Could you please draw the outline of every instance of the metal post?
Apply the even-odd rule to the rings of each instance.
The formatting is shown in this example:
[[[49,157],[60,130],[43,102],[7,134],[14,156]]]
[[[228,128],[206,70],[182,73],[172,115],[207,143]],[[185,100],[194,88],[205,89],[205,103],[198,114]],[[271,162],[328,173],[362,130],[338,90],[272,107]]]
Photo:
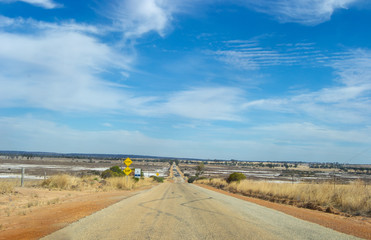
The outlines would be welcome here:
[[[21,181],[21,187],[25,186],[24,185],[24,180],[25,168],[22,168]]]

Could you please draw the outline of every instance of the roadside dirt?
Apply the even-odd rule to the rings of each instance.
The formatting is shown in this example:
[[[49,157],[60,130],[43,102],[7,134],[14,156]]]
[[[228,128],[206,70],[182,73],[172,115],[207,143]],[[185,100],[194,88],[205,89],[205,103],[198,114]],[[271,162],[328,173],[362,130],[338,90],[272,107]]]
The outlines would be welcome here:
[[[38,239],[66,226],[71,223],[102,209],[107,207],[121,200],[136,194],[139,190],[128,191],[92,192],[62,191],[51,191],[43,189],[25,188],[18,188],[16,194],[6,195],[0,195],[0,239]]]
[[[280,204],[249,197],[244,196],[214,188],[210,186],[202,184],[194,184],[204,188],[240,199],[247,201],[282,212],[300,219],[315,223],[334,230],[340,232],[362,238],[367,239],[371,239],[371,219],[364,217],[346,217],[322,212],[308,209],[294,207],[294,206]]]

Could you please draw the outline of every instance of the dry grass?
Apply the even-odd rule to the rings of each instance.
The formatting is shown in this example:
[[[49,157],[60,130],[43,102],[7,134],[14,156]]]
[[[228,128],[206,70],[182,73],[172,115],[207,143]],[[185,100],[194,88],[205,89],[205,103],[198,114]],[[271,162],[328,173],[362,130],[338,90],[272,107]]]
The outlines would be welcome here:
[[[3,180],[1,181],[0,182],[0,194],[4,194],[13,193],[14,191],[14,189],[16,185],[14,181]]]
[[[288,203],[289,204],[331,212],[336,212],[336,210],[353,215],[371,216],[371,187],[365,184],[361,181],[355,181],[350,184],[344,185],[335,185],[328,183],[317,184],[311,183],[300,183],[296,184],[286,183],[274,183],[270,182],[245,180],[240,182],[233,182],[229,184],[224,179],[216,179],[208,180],[198,180],[197,183],[207,184],[215,187],[248,196],[256,197],[276,202]]]
[[[89,176],[77,177],[65,174],[61,174],[52,176],[45,180],[26,180],[24,185],[27,187],[39,187],[57,190],[65,190],[88,191],[99,191],[122,190],[129,190],[145,186],[149,186],[155,184],[152,178],[139,179],[141,180],[137,181],[130,177],[115,177],[111,178],[103,179],[99,176]],[[0,180],[0,194],[10,194],[15,192],[15,188],[20,186],[20,179],[13,179],[9,180]]]
[[[135,181],[133,178],[129,177],[130,178],[122,177],[112,177],[114,178],[109,178],[105,180],[106,182],[104,187],[102,188],[105,190],[129,190],[137,188],[144,186],[148,186],[153,184],[153,179],[147,179],[149,178],[143,179],[138,180],[140,181]]]
[[[43,181],[41,185],[46,188],[52,189],[65,190],[75,190],[82,191],[91,190],[98,191],[121,190],[129,190],[137,188],[144,186],[148,186],[154,183],[152,179],[140,179],[138,182],[131,177],[116,177],[108,178],[103,180],[98,176],[92,176],[76,177],[64,174],[62,175],[56,175],[49,178]]]
[[[81,190],[85,186],[84,185],[81,178],[79,178],[65,174],[60,174],[62,175],[55,175],[43,181],[41,185],[43,187],[51,189],[70,190]]]

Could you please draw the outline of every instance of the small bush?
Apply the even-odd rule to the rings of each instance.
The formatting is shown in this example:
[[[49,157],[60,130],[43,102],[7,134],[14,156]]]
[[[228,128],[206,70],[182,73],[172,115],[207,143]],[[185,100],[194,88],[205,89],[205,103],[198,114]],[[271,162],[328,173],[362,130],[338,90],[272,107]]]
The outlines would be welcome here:
[[[114,166],[109,169],[110,170],[121,175],[123,175],[123,172],[119,166]]]
[[[117,177],[119,176],[118,173],[111,171],[113,170],[108,169],[104,171],[103,171],[101,175],[102,178],[104,179],[113,177]]]
[[[42,186],[47,188],[64,189],[64,190],[76,188],[76,187],[80,181],[80,179],[66,174],[61,174],[59,175],[55,175],[47,179],[42,182]]]
[[[162,177],[152,176],[152,178],[155,179],[153,180],[161,183],[164,182],[164,178]]]
[[[196,176],[192,176],[188,178],[188,183],[193,183],[194,181],[198,179],[198,177]]]
[[[231,175],[227,178],[227,182],[230,183],[234,181],[238,181],[238,182],[247,178],[246,177],[243,173],[234,172],[236,173],[229,174]]]
[[[135,183],[133,179],[131,178],[120,177],[117,177],[113,178],[109,178],[106,180],[106,184],[108,188],[123,190],[128,190],[133,189]]]
[[[119,166],[114,166],[102,172],[101,177],[104,179],[112,177],[118,177],[125,176],[125,175]]]

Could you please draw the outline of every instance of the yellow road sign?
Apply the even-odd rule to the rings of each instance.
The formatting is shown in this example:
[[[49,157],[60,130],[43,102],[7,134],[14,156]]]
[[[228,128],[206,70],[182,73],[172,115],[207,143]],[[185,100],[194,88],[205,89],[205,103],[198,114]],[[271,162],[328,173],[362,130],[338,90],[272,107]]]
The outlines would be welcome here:
[[[128,167],[127,167],[122,171],[127,175],[128,175],[133,171]]]
[[[159,176],[159,173],[156,173],[157,176]]]
[[[124,160],[125,165],[129,167],[131,165],[132,161],[130,158],[126,158],[125,162]]]

